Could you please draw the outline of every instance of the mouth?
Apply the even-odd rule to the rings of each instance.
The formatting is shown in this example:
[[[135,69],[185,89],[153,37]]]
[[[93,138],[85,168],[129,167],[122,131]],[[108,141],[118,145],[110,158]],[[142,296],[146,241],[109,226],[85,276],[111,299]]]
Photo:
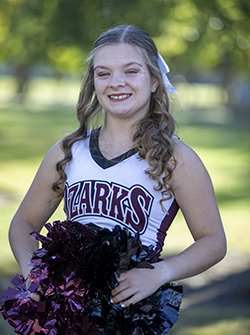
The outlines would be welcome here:
[[[133,94],[115,94],[113,95],[109,95],[109,97],[112,101],[113,100],[119,101],[127,99]]]

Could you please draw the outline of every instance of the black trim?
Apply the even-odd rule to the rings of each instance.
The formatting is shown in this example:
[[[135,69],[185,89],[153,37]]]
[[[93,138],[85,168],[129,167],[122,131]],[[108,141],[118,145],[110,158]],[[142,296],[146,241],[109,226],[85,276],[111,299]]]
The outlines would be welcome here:
[[[93,159],[98,165],[104,169],[110,168],[111,167],[117,164],[133,155],[139,151],[139,149],[137,148],[133,148],[129,150],[123,154],[110,160],[109,160],[103,156],[100,150],[99,145],[99,134],[101,127],[96,129],[92,130],[90,137],[90,152]]]

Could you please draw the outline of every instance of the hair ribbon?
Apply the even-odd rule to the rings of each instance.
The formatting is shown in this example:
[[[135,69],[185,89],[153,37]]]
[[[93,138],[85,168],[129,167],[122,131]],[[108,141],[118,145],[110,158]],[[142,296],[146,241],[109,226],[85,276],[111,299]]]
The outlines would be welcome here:
[[[166,88],[167,93],[178,93],[172,85],[169,80],[167,75],[170,71],[169,67],[162,57],[158,51],[158,64],[160,69],[162,73],[163,80]]]

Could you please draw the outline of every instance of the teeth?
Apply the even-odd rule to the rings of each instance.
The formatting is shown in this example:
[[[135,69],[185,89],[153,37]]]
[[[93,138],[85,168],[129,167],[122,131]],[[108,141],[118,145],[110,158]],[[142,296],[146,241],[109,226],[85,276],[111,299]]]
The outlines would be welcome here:
[[[116,96],[111,95],[110,98],[113,99],[124,99],[129,97],[131,95],[125,94],[124,95]]]

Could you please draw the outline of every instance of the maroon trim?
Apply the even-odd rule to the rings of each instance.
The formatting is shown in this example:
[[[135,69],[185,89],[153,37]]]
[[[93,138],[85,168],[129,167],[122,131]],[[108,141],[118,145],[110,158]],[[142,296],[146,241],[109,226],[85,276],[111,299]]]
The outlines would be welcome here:
[[[156,252],[160,251],[161,252],[163,247],[165,238],[168,230],[176,215],[179,209],[179,207],[175,199],[174,200],[170,207],[168,212],[163,219],[160,226],[158,230],[157,237],[157,245],[155,250]],[[154,258],[153,262],[158,260]]]
[[[90,152],[93,159],[102,169],[106,169],[111,167],[119,163],[133,155],[139,151],[140,150],[136,147],[131,149],[121,155],[110,160],[106,159],[102,154],[99,147],[99,134],[101,127],[98,128],[93,130],[92,131],[90,137]]]

